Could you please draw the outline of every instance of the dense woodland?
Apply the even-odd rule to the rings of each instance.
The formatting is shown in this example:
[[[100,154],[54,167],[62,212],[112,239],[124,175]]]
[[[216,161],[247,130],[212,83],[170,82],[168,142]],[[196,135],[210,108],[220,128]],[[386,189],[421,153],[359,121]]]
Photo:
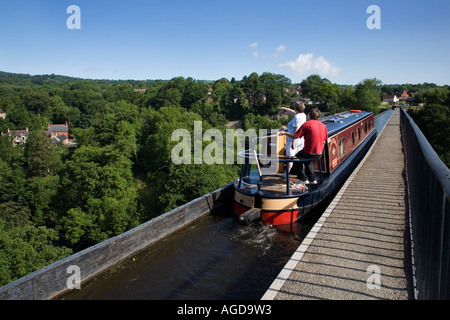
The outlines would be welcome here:
[[[415,94],[418,102],[426,103],[426,107],[413,114],[415,120],[420,123],[448,165],[450,157],[448,153],[450,96],[448,87],[440,87],[433,84],[407,85],[384,85],[378,79],[366,79],[354,86],[339,86],[315,74],[296,85],[283,75],[264,73],[260,75],[253,73],[238,80],[201,81],[180,77],[170,80],[132,81],[87,80],[54,75],[33,76],[0,72],[0,109],[6,112],[6,119],[0,118],[0,132],[29,129],[29,136],[26,144],[13,147],[7,136],[0,138],[0,286],[5,284],[87,247],[122,233],[171,209],[232,182],[238,176],[239,166],[227,164],[206,164],[176,165],[171,162],[171,150],[178,142],[170,140],[173,130],[183,128],[193,132],[194,121],[202,121],[202,131],[215,127],[224,133],[230,121],[241,120],[245,129],[272,129],[287,123],[288,119],[277,120],[276,115],[280,106],[290,106],[293,99],[303,96],[319,102],[318,107],[324,112],[336,112],[355,108],[378,112],[383,94],[407,91]],[[70,137],[76,142],[75,148],[53,143],[43,132],[49,124],[59,124],[68,121]]]

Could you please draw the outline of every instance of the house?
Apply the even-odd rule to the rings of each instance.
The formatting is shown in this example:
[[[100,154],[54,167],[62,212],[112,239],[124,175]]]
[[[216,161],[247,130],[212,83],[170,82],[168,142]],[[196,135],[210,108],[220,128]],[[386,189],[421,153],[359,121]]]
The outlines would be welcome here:
[[[27,126],[25,130],[15,130],[11,131],[8,127],[8,129],[7,133],[5,133],[1,132],[1,136],[8,136],[12,142],[12,144],[13,146],[26,144],[29,135],[29,131]]]
[[[387,95],[383,96],[383,102],[388,102],[397,103],[399,100],[397,96],[398,95]]]
[[[67,122],[64,124],[48,124],[48,129],[44,132],[48,135],[49,135],[53,142],[62,142],[63,144],[67,144],[69,137],[68,130],[68,126]]]
[[[64,124],[48,124],[48,130],[45,132],[48,133],[52,136],[50,137],[53,138],[63,135],[67,137],[68,138],[69,137],[68,132],[68,126],[67,122]]]
[[[401,101],[406,101],[410,99],[408,98],[410,98],[408,93],[405,91],[401,94],[401,95],[399,99]]]
[[[69,140],[68,127],[67,121],[65,124],[48,124],[48,130],[43,132],[51,138],[54,143],[62,142],[65,145],[69,145],[73,146],[75,143]],[[28,126],[25,130],[12,130],[8,129],[7,133],[0,132],[0,136],[9,136],[13,146],[19,145],[26,144],[29,134]]]
[[[146,93],[146,89],[133,89],[133,92],[138,93],[145,94]]]
[[[6,117],[6,112],[0,109],[0,118],[5,119]]]

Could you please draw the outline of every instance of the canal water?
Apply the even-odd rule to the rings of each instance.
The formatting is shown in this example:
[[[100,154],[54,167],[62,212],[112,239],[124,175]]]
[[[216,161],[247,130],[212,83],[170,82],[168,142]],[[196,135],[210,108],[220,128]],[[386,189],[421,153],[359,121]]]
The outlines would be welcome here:
[[[260,224],[240,225],[232,214],[230,208],[218,215],[208,215],[201,218],[186,228],[151,246],[139,254],[129,259],[106,273],[83,285],[81,290],[73,290],[62,298],[66,300],[82,300],[105,299],[138,300],[142,299],[157,300],[223,300],[260,299],[314,224],[314,220],[304,222],[286,230],[282,230]]]
[[[232,213],[231,206],[225,208],[219,213],[203,217],[187,227],[152,245],[145,250],[85,284],[78,290],[73,290],[61,298],[67,300],[144,300],[251,300],[260,299],[326,208],[333,196],[314,210],[309,219],[295,224],[287,229],[281,229],[260,224],[240,225]],[[379,133],[393,114],[390,110],[377,117],[375,123]]]

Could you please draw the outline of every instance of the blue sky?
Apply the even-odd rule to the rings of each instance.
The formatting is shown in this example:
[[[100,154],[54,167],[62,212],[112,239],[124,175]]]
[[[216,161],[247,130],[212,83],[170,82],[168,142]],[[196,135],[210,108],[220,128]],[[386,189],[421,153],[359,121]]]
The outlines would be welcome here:
[[[376,78],[387,84],[432,82],[441,85],[450,84],[450,1],[444,0],[417,1],[353,0],[183,0],[154,1],[150,0],[45,0],[0,1],[0,71],[33,74],[55,74],[94,79],[169,79],[180,76],[203,80],[214,80],[234,77],[239,80],[253,72],[270,72],[285,75],[294,82],[300,82],[311,74],[318,74],[338,84],[355,84],[366,78]],[[71,15],[65,12],[70,5],[77,5],[81,11],[81,29],[68,30],[66,22]],[[365,11],[371,4],[380,7],[380,29],[369,30],[365,21],[372,15]]]

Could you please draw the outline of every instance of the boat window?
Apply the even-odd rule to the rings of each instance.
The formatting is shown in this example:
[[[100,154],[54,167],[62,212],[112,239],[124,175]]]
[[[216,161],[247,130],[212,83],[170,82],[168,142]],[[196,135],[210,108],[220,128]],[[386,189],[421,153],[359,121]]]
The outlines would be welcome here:
[[[352,132],[352,141],[354,147],[355,145],[355,138],[353,130]]]
[[[367,133],[367,121],[365,124],[365,128],[364,132]]]
[[[368,125],[369,132],[371,129],[371,123],[369,120]]]
[[[345,153],[346,150],[345,145],[345,138],[341,139],[339,142],[340,152],[340,156],[341,156],[345,155],[346,151]]]
[[[357,136],[359,142],[361,139],[361,131],[359,127],[357,129]]]

